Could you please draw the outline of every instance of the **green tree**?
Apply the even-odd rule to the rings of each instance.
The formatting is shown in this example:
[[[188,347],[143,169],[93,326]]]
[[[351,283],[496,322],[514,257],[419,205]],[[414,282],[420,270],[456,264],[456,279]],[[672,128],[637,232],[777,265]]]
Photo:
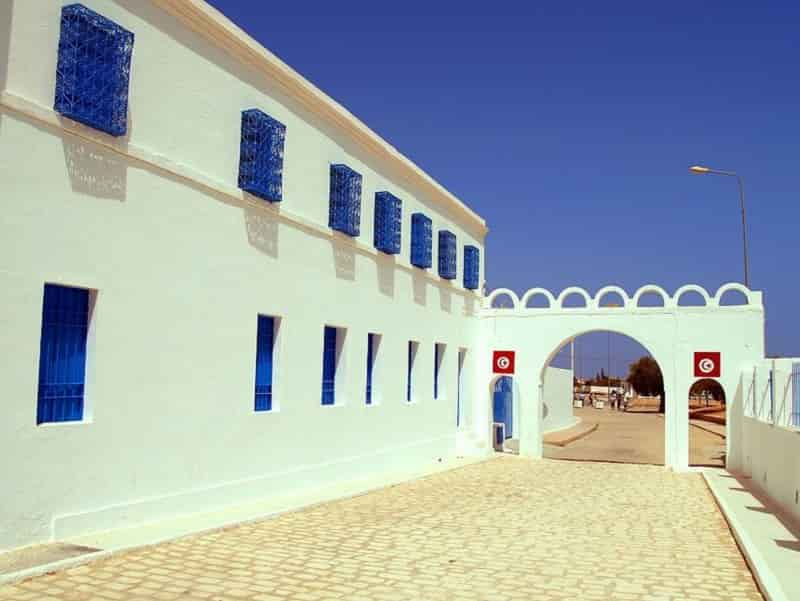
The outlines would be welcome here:
[[[663,378],[661,371],[656,361],[651,356],[643,356],[629,366],[629,372],[627,380],[636,391],[640,394],[650,396],[659,395],[660,399],[659,412],[664,413],[665,397]]]

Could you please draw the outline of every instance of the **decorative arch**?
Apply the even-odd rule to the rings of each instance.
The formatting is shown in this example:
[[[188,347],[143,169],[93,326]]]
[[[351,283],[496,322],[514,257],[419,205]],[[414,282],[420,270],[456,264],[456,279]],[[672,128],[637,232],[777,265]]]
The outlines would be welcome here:
[[[576,286],[572,286],[565,289],[560,293],[557,299],[557,307],[560,309],[572,309],[563,305],[564,300],[569,296],[573,294],[577,294],[585,299],[586,309],[594,307],[593,300],[585,289]]]
[[[664,374],[663,364],[655,353],[650,342],[646,342],[641,338],[640,334],[632,331],[626,331],[626,328],[602,327],[598,327],[578,329],[575,333],[562,339],[546,357],[539,371],[538,378],[539,383],[542,383],[544,378],[546,369],[558,353],[569,341],[589,333],[598,332],[609,332],[627,337],[633,340],[642,346],[658,364]]]
[[[486,308],[497,308],[492,306],[494,300],[504,295],[509,297],[512,303],[512,309],[518,309],[520,302],[518,297],[514,291],[506,288],[499,288],[492,291],[486,298]]]
[[[548,308],[551,309],[555,308],[557,303],[556,299],[550,291],[544,288],[536,287],[528,290],[521,299],[520,304],[521,308],[526,309],[537,309],[535,308],[527,307],[527,304],[530,299],[538,295],[543,296],[548,300]]]
[[[676,291],[673,298],[675,306],[680,306],[680,298],[686,293],[692,291],[696,292],[703,297],[706,307],[713,306],[714,302],[708,292],[701,286],[694,284],[689,284],[681,287]]]
[[[597,308],[601,308],[601,301],[605,295],[614,292],[618,294],[623,301],[622,308],[627,308],[630,303],[630,299],[627,293],[622,287],[611,285],[601,288],[596,294],[594,300]]]
[[[663,304],[665,308],[672,305],[671,300],[672,300],[666,291],[658,285],[652,284],[648,284],[639,288],[635,293],[632,299],[631,305],[635,308],[639,308],[639,301],[644,294],[650,293],[654,293],[662,298]]]
[[[730,291],[737,291],[742,293],[746,300],[745,305],[753,304],[752,291],[750,290],[742,284],[735,282],[731,282],[723,285],[718,289],[713,299],[716,306],[725,306],[721,304],[724,294]]]

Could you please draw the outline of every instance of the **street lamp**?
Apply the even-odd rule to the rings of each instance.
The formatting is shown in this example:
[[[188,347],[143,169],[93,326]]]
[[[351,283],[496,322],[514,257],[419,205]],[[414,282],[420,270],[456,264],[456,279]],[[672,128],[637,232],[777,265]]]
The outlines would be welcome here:
[[[744,194],[743,181],[741,177],[736,172],[719,170],[699,165],[694,165],[689,168],[690,172],[700,175],[708,174],[735,177],[737,181],[739,192],[742,223],[743,249],[744,263],[744,285],[749,289],[749,264],[747,244],[747,235]]]

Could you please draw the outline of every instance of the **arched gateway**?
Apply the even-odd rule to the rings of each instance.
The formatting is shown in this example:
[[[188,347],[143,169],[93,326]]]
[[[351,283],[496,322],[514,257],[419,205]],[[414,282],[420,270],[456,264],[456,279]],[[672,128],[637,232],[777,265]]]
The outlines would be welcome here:
[[[477,376],[487,385],[497,376],[492,360],[494,350],[515,351],[514,379],[519,411],[517,422],[521,454],[532,457],[542,457],[542,380],[544,370],[558,350],[572,338],[593,331],[610,331],[626,335],[643,345],[652,355],[662,369],[666,396],[665,417],[665,464],[676,470],[688,470],[688,402],[687,393],[694,381],[702,377],[714,377],[724,388],[728,399],[733,399],[743,364],[764,358],[764,313],[761,292],[752,291],[737,283],[722,285],[713,296],[700,286],[689,285],[679,288],[672,297],[656,285],[643,286],[630,296],[621,288],[614,286],[605,287],[592,296],[582,288],[570,287],[557,296],[542,288],[532,288],[520,298],[510,289],[497,289],[486,297],[480,316],[485,340]],[[478,423],[485,424],[488,438],[490,430],[489,404],[481,400],[475,404]],[[724,305],[719,302],[730,291],[738,291],[745,300],[743,305]],[[705,301],[704,306],[683,306],[680,298],[690,291]],[[568,296],[583,296],[584,306],[568,307],[563,303]],[[661,306],[641,306],[644,295],[660,297]],[[736,415],[730,401],[727,406],[729,430],[734,433],[739,425],[730,421]],[[538,295],[547,299],[547,307],[528,307],[529,301]],[[612,293],[623,302],[610,306],[602,306],[603,297]],[[504,307],[493,306],[499,297],[505,297]],[[728,444],[736,437],[728,436]]]

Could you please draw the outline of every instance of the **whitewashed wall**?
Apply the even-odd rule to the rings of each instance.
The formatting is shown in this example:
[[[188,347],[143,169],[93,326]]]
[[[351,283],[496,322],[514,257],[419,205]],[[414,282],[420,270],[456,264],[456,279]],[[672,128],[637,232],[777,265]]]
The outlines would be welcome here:
[[[463,244],[483,245],[484,225],[467,211],[428,195],[395,164],[385,164],[348,138],[345,130],[316,117],[258,72],[238,62],[146,1],[89,1],[85,3],[135,33],[128,137],[116,141],[52,114],[60,3],[24,1],[1,2],[10,19],[0,22],[0,50],[10,51],[0,64],[0,306],[0,378],[4,386],[0,425],[0,480],[0,550],[84,532],[130,525],[399,468],[420,465],[456,453],[456,361],[459,348],[466,348],[463,430],[471,428],[477,334],[478,294],[462,290]],[[85,421],[35,426],[43,285],[48,281],[98,290],[89,343]],[[275,208],[246,197],[236,187],[241,109],[258,107],[287,125],[283,204]],[[360,244],[327,230],[329,163],[344,162],[364,175]],[[274,412],[256,414],[253,409],[256,320],[259,313],[281,317],[274,369]],[[372,250],[373,197],[382,188],[403,198],[402,253],[394,259]],[[343,378],[337,391],[337,407],[320,406],[323,326],[347,327]],[[426,211],[434,224],[434,268],[427,274],[409,266],[411,212]],[[436,277],[436,231],[445,226],[458,237],[458,277],[451,284]],[[367,332],[383,335],[375,373],[377,405],[364,405]],[[415,378],[418,402],[405,402],[407,340],[421,342]],[[435,342],[446,343],[440,398],[432,399]]]
[[[573,408],[573,371],[568,369],[548,367],[544,370],[542,401],[542,432],[547,433],[571,427],[577,423],[577,419],[574,415]]]
[[[800,358],[782,358],[755,362],[742,370],[737,396],[741,402],[736,403],[738,428],[728,434],[739,449],[738,453],[727,462],[731,471],[751,479],[752,484],[773,499],[792,517],[800,522],[800,430],[791,424],[791,416],[793,392],[791,378],[792,362],[800,362]],[[773,379],[773,394],[770,396],[770,371]]]

